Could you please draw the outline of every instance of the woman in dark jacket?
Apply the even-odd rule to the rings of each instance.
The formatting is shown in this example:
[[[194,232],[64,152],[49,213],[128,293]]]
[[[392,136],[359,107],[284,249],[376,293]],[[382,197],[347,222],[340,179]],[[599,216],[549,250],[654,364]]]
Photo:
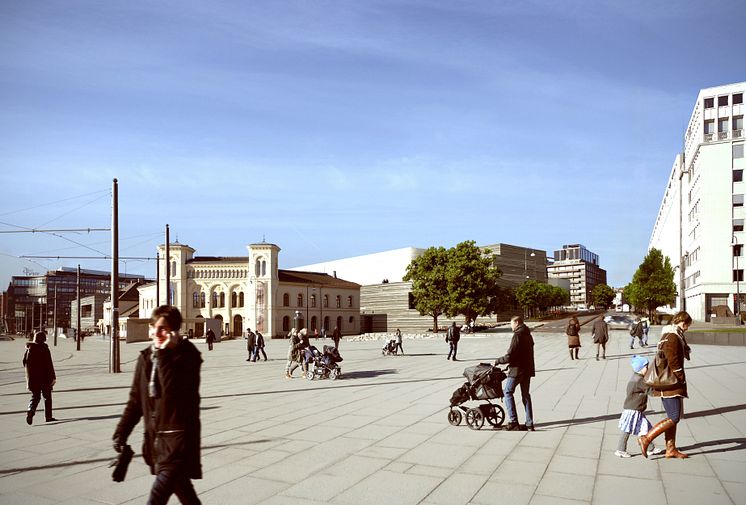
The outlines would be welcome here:
[[[202,361],[200,353],[190,341],[180,338],[178,333],[181,323],[181,315],[175,307],[161,306],[154,310],[151,325],[153,344],[141,352],[137,362],[128,402],[113,436],[114,448],[120,453],[133,429],[142,417],[144,425],[142,455],[156,479],[151,490],[149,504],[166,504],[171,494],[176,494],[183,504],[195,505],[200,503],[190,479],[202,479],[200,451],[200,370]]]
[[[579,359],[579,348],[581,347],[579,333],[580,329],[580,325],[578,320],[574,315],[568,323],[566,331],[568,342],[569,351],[571,359]]]
[[[690,350],[684,335],[692,323],[692,319],[687,312],[683,311],[676,314],[670,323],[675,327],[675,332],[665,333],[660,339],[657,352],[662,353],[665,366],[669,367],[678,380],[677,384],[673,388],[664,390],[653,388],[652,395],[661,398],[667,417],[652,428],[647,435],[638,439],[641,447],[643,456],[647,457],[647,447],[660,433],[665,433],[666,458],[688,458],[686,454],[679,451],[676,447],[676,437],[677,425],[683,413],[683,399],[687,397],[687,386],[684,368],[684,360],[690,360]],[[655,366],[654,362],[649,366]]]

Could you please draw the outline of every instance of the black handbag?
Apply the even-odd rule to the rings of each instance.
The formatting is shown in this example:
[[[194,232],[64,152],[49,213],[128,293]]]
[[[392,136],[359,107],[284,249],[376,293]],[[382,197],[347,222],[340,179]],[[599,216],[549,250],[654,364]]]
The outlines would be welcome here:
[[[644,377],[643,382],[647,385],[656,390],[664,391],[678,388],[679,380],[669,366],[667,361],[660,350],[656,355],[652,364],[648,369]]]
[[[133,450],[129,445],[125,445],[118,457],[109,464],[109,468],[114,467],[112,474],[112,480],[115,482],[123,482],[125,479],[128,467],[134,454]]]

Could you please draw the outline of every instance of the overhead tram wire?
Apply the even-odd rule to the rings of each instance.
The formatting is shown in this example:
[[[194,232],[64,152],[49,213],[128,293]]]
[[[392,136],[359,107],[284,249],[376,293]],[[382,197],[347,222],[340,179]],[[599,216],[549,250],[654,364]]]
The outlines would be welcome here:
[[[32,229],[16,230],[0,230],[0,234],[19,233],[43,233],[66,232],[86,232],[111,231],[111,228],[77,228],[55,229],[40,229],[30,228]],[[9,226],[16,226],[18,225],[12,225],[5,223],[0,222],[1,224],[5,224]],[[23,227],[18,226],[19,228]]]
[[[109,189],[87,193],[59,200],[38,205],[21,209],[0,213],[0,216],[8,215],[35,209],[60,203],[92,195],[96,195],[104,193],[110,194],[111,190]]]

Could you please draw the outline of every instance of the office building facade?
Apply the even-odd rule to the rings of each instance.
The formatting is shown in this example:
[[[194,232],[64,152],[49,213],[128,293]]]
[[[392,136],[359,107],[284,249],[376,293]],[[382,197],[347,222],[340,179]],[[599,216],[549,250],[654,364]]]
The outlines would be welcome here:
[[[554,252],[554,261],[546,267],[550,278],[569,280],[570,294],[570,301],[571,305],[588,307],[593,304],[593,291],[596,285],[607,283],[606,271],[599,266],[599,256],[580,244],[569,244]]]

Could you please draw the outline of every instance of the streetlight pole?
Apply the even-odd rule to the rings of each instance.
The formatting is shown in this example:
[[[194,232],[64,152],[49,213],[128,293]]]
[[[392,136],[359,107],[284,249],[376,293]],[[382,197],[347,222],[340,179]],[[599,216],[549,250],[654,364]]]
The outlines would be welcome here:
[[[737,294],[736,299],[734,305],[734,311],[739,325],[741,324],[740,309],[740,274],[738,257],[739,257],[741,251],[740,250],[737,238],[734,234],[732,238],[734,243],[733,252],[735,257],[736,267],[736,271],[735,275],[736,281],[736,288]]]

